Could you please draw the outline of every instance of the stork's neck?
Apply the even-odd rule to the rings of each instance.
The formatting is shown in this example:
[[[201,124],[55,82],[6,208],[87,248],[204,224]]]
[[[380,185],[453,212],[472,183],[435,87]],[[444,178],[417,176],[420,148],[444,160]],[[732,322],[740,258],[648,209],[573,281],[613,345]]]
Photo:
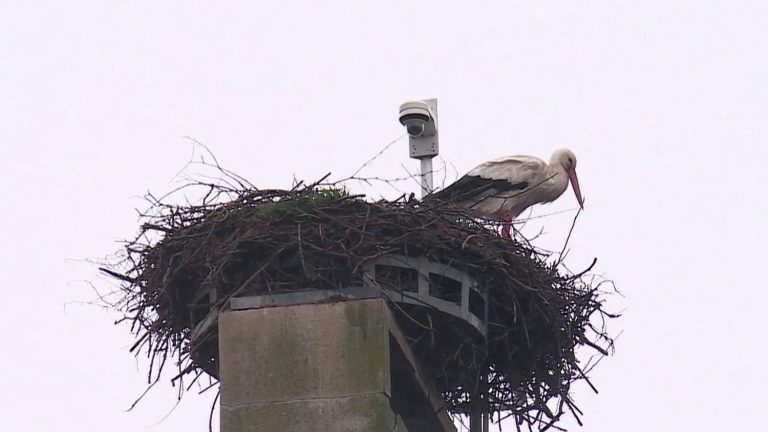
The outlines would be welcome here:
[[[553,201],[561,195],[567,189],[569,182],[568,174],[563,165],[557,162],[549,163],[545,179],[542,185],[546,191],[542,194],[547,197],[547,201]]]

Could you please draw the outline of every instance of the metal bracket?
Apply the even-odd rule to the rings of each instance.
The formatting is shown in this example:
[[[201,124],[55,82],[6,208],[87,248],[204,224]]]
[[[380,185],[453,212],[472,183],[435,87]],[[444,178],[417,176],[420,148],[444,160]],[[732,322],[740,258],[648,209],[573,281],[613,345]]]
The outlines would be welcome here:
[[[470,311],[470,291],[474,293],[484,300],[483,315],[487,315],[487,295],[479,289],[477,281],[464,272],[444,264],[430,261],[423,257],[410,257],[399,255],[386,255],[378,258],[364,265],[364,285],[380,288],[390,299],[398,302],[422,306],[427,305],[466,321],[485,336],[487,331],[485,316],[479,317]],[[400,290],[394,290],[390,287],[382,285],[376,278],[376,265],[402,268],[416,271],[418,275],[418,288],[416,292]],[[446,300],[432,295],[430,291],[433,275],[441,276],[461,284],[461,297],[458,303]]]
[[[231,310],[240,310],[313,303],[336,299],[360,299],[386,297],[396,302],[425,307],[430,307],[463,320],[472,326],[484,337],[487,333],[488,297],[484,291],[480,290],[477,281],[466,273],[447,265],[431,261],[423,257],[411,257],[399,255],[386,255],[366,263],[363,269],[363,286],[331,290],[311,290],[231,298],[230,303]],[[405,269],[414,272],[417,276],[416,290],[407,290],[393,285],[382,279],[377,279],[377,266]],[[433,293],[431,288],[437,285],[437,277],[448,279],[460,287],[460,298],[456,301],[448,300]],[[470,306],[473,297],[483,299],[482,316],[473,313]]]

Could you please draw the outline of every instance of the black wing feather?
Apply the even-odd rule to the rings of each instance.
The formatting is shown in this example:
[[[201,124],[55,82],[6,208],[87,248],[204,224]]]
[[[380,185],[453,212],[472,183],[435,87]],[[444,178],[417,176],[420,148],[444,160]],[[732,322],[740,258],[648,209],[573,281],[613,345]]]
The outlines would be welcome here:
[[[443,189],[429,195],[424,199],[435,199],[443,201],[458,202],[470,200],[480,200],[487,197],[491,197],[507,191],[518,190],[523,190],[528,187],[528,182],[512,183],[505,180],[484,178],[479,176],[475,176],[465,175],[455,182]]]

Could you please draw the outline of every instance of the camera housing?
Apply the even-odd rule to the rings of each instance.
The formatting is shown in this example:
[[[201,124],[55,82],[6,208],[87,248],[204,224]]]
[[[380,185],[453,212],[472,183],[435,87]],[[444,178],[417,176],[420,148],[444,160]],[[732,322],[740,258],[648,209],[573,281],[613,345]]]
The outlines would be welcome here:
[[[400,123],[405,126],[408,134],[412,137],[432,136],[436,133],[435,121],[429,106],[425,101],[414,101],[412,102],[407,102],[401,105],[399,119]]]
[[[399,122],[405,127],[409,137],[410,157],[420,159],[427,158],[431,158],[437,155],[439,151],[438,145],[437,122],[437,99],[430,99],[421,101],[412,101],[404,103],[400,106],[399,113]]]

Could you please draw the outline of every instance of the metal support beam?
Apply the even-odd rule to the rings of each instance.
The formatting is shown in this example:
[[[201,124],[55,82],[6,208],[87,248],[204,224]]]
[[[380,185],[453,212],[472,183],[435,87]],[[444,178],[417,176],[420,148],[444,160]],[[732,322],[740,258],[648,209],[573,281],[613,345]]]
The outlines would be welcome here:
[[[422,196],[423,197],[429,194],[434,190],[433,176],[433,172],[432,157],[424,157],[420,159],[420,169]]]

